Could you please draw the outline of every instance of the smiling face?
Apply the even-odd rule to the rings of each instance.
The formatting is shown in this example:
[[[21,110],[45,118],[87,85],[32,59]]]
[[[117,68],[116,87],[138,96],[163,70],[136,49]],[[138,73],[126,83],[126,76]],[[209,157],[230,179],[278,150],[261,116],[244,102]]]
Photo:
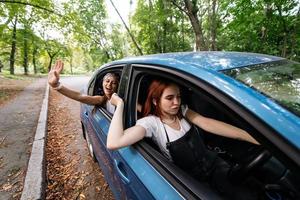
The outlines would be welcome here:
[[[109,73],[105,75],[103,81],[102,85],[103,87],[104,94],[109,98],[107,99],[110,99],[112,94],[116,92],[117,92],[118,84],[118,80],[116,76],[113,74]]]
[[[159,102],[159,106],[161,110],[162,115],[166,117],[167,116],[172,116],[177,115],[180,108],[181,102],[181,98],[180,91],[179,87],[173,84],[171,85],[166,87],[163,92],[160,98]]]

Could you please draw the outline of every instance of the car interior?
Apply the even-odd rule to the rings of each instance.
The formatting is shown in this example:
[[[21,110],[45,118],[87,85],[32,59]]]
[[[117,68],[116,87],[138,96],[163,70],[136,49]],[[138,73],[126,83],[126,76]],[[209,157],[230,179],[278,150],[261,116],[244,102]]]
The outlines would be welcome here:
[[[225,122],[241,128],[245,130],[256,138],[262,145],[256,145],[246,142],[227,138],[208,133],[201,129],[202,136],[207,148],[212,151],[217,152],[218,156],[230,165],[231,169],[226,177],[233,183],[238,185],[243,184],[248,187],[255,188],[259,195],[259,199],[300,199],[300,178],[299,171],[292,170],[282,159],[273,153],[274,146],[268,142],[264,142],[265,138],[261,136],[259,130],[251,125],[238,114],[209,92],[181,78],[177,77],[168,76],[168,78],[176,82],[181,88],[182,104],[187,104],[189,108],[199,113],[204,116]],[[202,183],[190,176],[163,157],[155,143],[148,138],[146,138],[136,146],[142,153],[157,170],[175,185],[175,187],[184,193],[188,189],[194,198],[200,198],[204,193],[200,191],[206,191],[204,196],[213,195],[214,189],[207,183]],[[148,74],[140,77],[138,88],[137,103],[143,105],[147,96],[147,90],[153,78],[158,76]],[[136,112],[136,119],[142,117],[141,112]],[[189,198],[190,193],[185,195]],[[167,78],[163,76],[159,78]],[[235,106],[240,107],[240,105]]]

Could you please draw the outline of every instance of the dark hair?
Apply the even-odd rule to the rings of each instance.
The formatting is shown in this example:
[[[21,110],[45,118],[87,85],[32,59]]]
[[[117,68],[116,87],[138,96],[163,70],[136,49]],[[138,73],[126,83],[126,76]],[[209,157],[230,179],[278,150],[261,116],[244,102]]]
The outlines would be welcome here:
[[[148,93],[147,98],[144,105],[143,112],[143,117],[147,116],[150,114],[152,114],[161,118],[162,114],[159,102],[164,90],[171,85],[178,85],[173,82],[168,80],[158,80],[156,79],[152,81],[148,89]],[[156,100],[157,104],[155,105],[153,104],[153,100]],[[181,119],[181,112],[178,112],[178,115]]]
[[[111,77],[110,76],[115,78],[118,84],[119,84],[119,80],[120,78],[118,73],[109,73],[111,72],[107,73],[106,74],[103,78],[103,82],[107,77]]]

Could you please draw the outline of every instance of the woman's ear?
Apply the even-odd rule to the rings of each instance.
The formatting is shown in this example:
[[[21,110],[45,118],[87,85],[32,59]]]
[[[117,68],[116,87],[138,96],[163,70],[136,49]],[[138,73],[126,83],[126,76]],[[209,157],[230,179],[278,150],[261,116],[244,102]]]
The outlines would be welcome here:
[[[152,102],[156,107],[157,103],[156,98],[155,100],[153,97]]]

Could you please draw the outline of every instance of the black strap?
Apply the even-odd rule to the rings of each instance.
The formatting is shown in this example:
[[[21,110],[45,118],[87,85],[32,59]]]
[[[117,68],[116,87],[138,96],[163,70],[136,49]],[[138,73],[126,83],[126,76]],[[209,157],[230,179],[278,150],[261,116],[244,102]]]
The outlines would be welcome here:
[[[164,124],[161,120],[161,122],[163,125],[165,133],[167,138],[167,142],[170,142],[166,129]]]

